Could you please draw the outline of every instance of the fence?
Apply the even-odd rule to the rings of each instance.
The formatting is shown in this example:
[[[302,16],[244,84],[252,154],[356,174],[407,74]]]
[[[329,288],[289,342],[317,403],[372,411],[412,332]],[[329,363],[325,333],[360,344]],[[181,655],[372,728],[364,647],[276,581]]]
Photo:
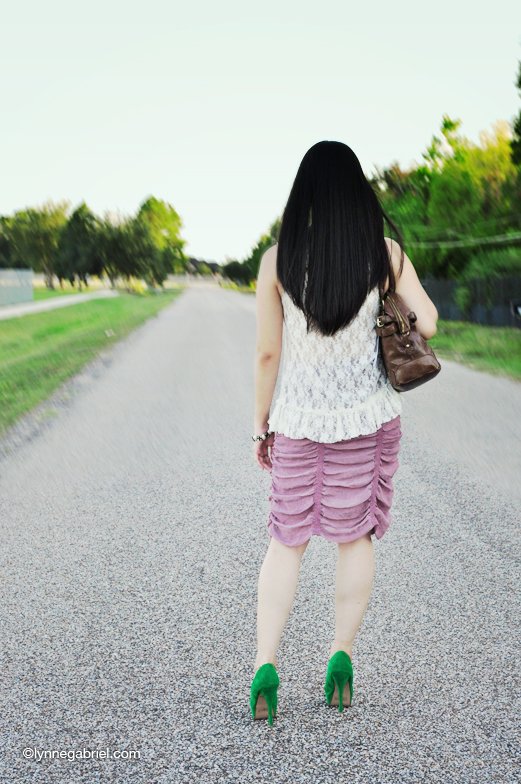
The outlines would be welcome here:
[[[33,273],[32,269],[26,268],[21,269],[9,268],[4,269],[0,269],[0,306],[29,302],[33,302]]]
[[[469,321],[480,324],[495,326],[521,327],[521,276],[506,276],[498,278],[475,279],[464,282],[430,278],[422,279],[422,284],[438,310],[440,319]]]

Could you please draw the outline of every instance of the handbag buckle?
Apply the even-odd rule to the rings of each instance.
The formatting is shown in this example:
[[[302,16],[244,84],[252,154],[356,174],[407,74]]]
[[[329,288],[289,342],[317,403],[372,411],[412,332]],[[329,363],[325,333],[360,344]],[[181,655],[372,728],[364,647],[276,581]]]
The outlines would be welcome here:
[[[381,319],[384,317],[380,315],[378,315],[376,321],[376,325],[379,327],[383,327],[384,325],[381,321]]]

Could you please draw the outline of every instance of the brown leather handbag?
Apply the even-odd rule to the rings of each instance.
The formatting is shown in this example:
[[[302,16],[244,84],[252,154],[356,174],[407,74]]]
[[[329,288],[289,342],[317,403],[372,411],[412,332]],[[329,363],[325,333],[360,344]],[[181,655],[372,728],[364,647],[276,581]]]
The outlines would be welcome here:
[[[432,379],[439,373],[441,366],[432,349],[418,331],[415,325],[417,317],[395,290],[393,283],[382,297],[382,290],[379,286],[381,309],[376,321],[376,331],[380,338],[379,342],[383,360],[391,385],[399,392],[408,391]]]

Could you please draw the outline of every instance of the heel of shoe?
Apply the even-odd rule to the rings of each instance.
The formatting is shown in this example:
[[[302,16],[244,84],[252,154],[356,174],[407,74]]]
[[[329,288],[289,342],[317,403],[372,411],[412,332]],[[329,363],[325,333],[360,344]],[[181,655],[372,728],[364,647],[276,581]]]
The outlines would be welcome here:
[[[345,707],[349,707],[351,705],[352,697],[352,676],[347,675],[344,671],[339,672],[334,672],[331,674],[335,687],[331,700],[330,705],[336,706],[338,703],[338,709],[341,713]],[[348,701],[344,707],[344,693],[346,684],[348,685],[349,691],[349,703]]]
[[[261,689],[257,698],[254,715],[254,719],[263,719],[267,718],[270,725],[274,724],[272,719],[276,718],[277,706],[277,686],[273,686],[271,687]]]
[[[336,705],[341,713],[345,707],[349,707],[352,703],[353,693],[353,666],[350,656],[344,651],[338,651],[329,659],[324,688],[327,704],[336,707]],[[345,688],[346,683],[349,687],[349,694],[348,701],[344,702]]]
[[[275,667],[270,663],[266,663],[259,668],[256,673],[251,685],[250,698],[250,708],[253,719],[268,719],[269,724],[272,725],[277,712],[279,677]]]

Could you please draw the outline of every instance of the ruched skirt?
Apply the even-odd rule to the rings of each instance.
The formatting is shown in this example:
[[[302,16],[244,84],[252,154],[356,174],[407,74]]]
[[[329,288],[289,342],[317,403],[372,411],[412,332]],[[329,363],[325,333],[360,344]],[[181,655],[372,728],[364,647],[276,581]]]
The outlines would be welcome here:
[[[369,532],[380,540],[392,522],[393,478],[399,465],[398,457],[402,433],[400,414],[390,421],[383,423],[376,432],[332,443],[323,443],[304,438],[295,439],[275,432],[271,455],[272,466],[268,530],[269,535],[290,547],[306,543],[314,534],[338,543],[353,541]]]

